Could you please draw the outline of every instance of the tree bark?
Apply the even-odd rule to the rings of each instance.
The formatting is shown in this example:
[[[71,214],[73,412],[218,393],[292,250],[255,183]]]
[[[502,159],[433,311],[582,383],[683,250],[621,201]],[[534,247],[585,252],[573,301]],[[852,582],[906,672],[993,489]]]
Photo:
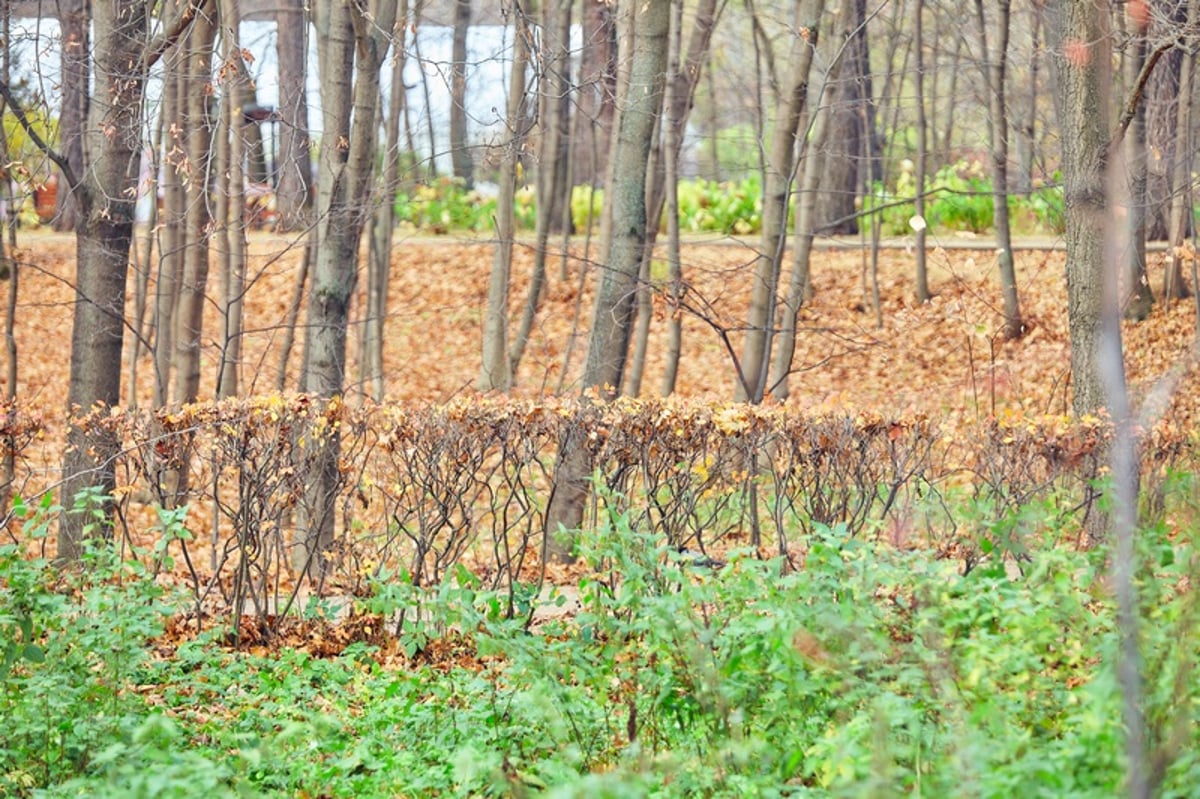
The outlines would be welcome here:
[[[915,59],[914,81],[916,112],[916,149],[914,171],[915,197],[914,201],[916,286],[915,296],[918,303],[923,304],[932,298],[928,280],[926,241],[925,199],[924,195],[927,177],[928,135],[928,126],[925,109],[925,70],[923,17],[925,8],[925,0],[915,0],[915,8],[913,28]]]
[[[572,170],[577,182],[597,187],[603,185],[607,156],[611,148],[611,139],[615,113],[617,40],[613,5],[605,0],[583,0],[581,27],[583,37],[577,110],[578,145],[575,150],[575,162]],[[598,164],[595,156],[599,152],[603,160]]]
[[[1146,245],[1148,231],[1147,218],[1147,183],[1146,102],[1139,102],[1126,135],[1127,161],[1130,200],[1127,212],[1128,248],[1125,260],[1125,317],[1139,322],[1148,317],[1153,307],[1154,299],[1147,274]],[[1141,72],[1146,61],[1148,28],[1144,25],[1132,32],[1130,52],[1126,53],[1125,74],[1127,83],[1132,86]]]
[[[817,205],[816,230],[828,234],[852,235],[858,232],[856,202],[863,190],[861,152],[873,154],[876,148],[870,139],[873,135],[874,114],[866,21],[867,15],[866,0],[855,0],[853,14],[846,19],[843,35],[847,42],[843,65],[831,104],[834,110],[824,172],[821,177],[822,197]],[[868,136],[867,146],[863,147],[861,139]],[[868,113],[862,113],[864,104]]]
[[[735,394],[739,401],[761,402],[767,389],[768,367],[773,343],[778,287],[787,233],[789,202],[794,178],[798,128],[806,106],[809,75],[817,43],[823,0],[807,0],[796,6],[791,47],[783,78],[786,82],[775,117],[763,181],[762,231],[752,284],[750,305]]]
[[[85,138],[88,166],[72,187],[78,203],[77,256],[67,403],[70,418],[63,464],[62,501],[70,509],[80,492],[93,487],[109,498],[115,486],[115,464],[119,449],[118,437],[103,425],[81,421],[79,416],[95,409],[101,412],[119,403],[124,332],[125,290],[132,239],[141,153],[144,87],[151,60],[147,52],[148,12],[142,0],[115,0],[95,4],[93,19],[96,43],[92,53],[94,86]],[[91,516],[69,513],[62,517],[57,534],[57,556],[60,562],[78,561],[88,538],[111,537],[111,527],[94,528]]]
[[[1065,0],[1049,10],[1047,23],[1062,140],[1066,222],[1068,318],[1071,347],[1070,369],[1073,391],[1072,409],[1077,416],[1097,413],[1106,406],[1106,392],[1099,352],[1105,297],[1105,251],[1110,219],[1106,179],[1109,158],[1110,90],[1112,85],[1111,46],[1107,7],[1098,0]]]
[[[221,238],[221,294],[219,308],[221,313],[222,341],[216,395],[220,400],[239,394],[246,264],[245,197],[244,187],[247,161],[246,132],[248,122],[243,115],[243,99],[247,96],[246,89],[251,88],[240,40],[240,12],[236,0],[221,0],[221,16],[224,66],[228,71],[223,98],[222,147],[228,155],[220,181],[223,185],[221,212],[216,220]]]
[[[88,119],[91,42],[90,37],[91,10],[89,0],[59,0],[58,6],[62,40],[62,98],[59,116],[59,139],[63,154],[76,175],[84,174],[84,127]],[[75,230],[78,220],[78,209],[74,193],[65,178],[59,177],[54,228],[60,231]]]
[[[507,391],[512,387],[513,374],[508,349],[508,318],[509,290],[515,229],[514,203],[519,157],[527,135],[526,76],[529,60],[528,38],[530,34],[524,17],[518,9],[513,21],[513,56],[506,109],[506,123],[509,133],[500,167],[497,215],[495,220],[497,240],[490,277],[483,332],[481,372],[478,385],[481,391]]]
[[[1008,207],[1008,126],[1005,94],[1006,86],[1007,54],[1011,15],[1011,0],[997,0],[996,39],[993,47],[988,46],[987,23],[982,0],[975,0],[978,41],[984,65],[984,74],[988,95],[988,140],[993,186],[993,226],[997,244],[997,253],[1004,309],[1003,337],[1012,340],[1020,337],[1024,331],[1015,272]]]
[[[451,158],[454,176],[463,182],[466,189],[474,186],[474,164],[468,145],[467,129],[468,123],[466,107],[467,85],[467,43],[472,11],[471,0],[455,0],[452,44],[451,83],[451,101],[449,127]]]
[[[275,190],[279,230],[286,231],[301,229],[306,225],[311,206],[312,171],[308,130],[308,111],[305,82],[307,63],[309,25],[304,10],[304,0],[281,0],[276,15],[279,94],[278,153],[275,166],[277,178]]]
[[[602,261],[606,264],[596,302],[583,378],[583,389],[611,398],[621,382],[630,339],[634,292],[645,240],[647,220],[645,190],[649,152],[656,119],[661,110],[670,15],[670,0],[650,0],[622,10],[622,42],[629,42],[630,72],[617,126],[617,137],[613,152],[615,165],[607,199],[611,210],[611,231]],[[576,531],[581,523],[591,469],[585,443],[572,430],[560,446],[553,491],[546,517],[546,551],[549,558],[564,561],[573,558],[571,542],[558,536],[559,530]]]
[[[358,273],[358,245],[369,209],[366,201],[375,157],[375,136],[381,67],[390,41],[398,4],[392,0],[373,0],[368,8],[352,7],[335,0],[321,0],[315,7],[316,28],[320,37],[319,68],[324,107],[318,178],[318,245],[310,292],[304,367],[307,392],[331,401],[344,391],[349,313]],[[302,565],[320,586],[332,567],[340,440],[337,430],[332,430],[320,449],[308,493]]]

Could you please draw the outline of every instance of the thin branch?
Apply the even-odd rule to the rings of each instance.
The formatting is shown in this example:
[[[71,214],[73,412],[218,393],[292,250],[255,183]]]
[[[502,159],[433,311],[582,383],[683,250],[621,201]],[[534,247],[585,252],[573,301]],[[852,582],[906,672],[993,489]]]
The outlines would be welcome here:
[[[19,124],[37,148],[59,167],[70,189],[74,191],[80,187],[81,181],[69,164],[66,157],[51,147],[41,136],[33,126],[24,110],[12,93],[7,80],[0,80],[0,95],[11,108]]]
[[[151,40],[147,46],[142,62],[142,68],[146,73],[162,57],[164,53],[182,37],[197,15],[202,11],[209,8],[211,0],[190,0],[175,19],[167,21],[163,31]]]
[[[1181,44],[1182,40],[1182,34],[1159,44],[1149,55],[1146,59],[1139,74],[1109,142],[1108,149],[1110,153],[1120,145],[1128,128],[1136,114],[1150,76],[1157,62],[1168,52]]]

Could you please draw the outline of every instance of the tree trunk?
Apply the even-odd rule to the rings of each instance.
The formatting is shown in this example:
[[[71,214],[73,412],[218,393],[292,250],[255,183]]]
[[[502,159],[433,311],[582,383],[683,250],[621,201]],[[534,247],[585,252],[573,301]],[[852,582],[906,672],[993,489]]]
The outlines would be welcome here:
[[[613,155],[618,168],[614,169],[607,197],[611,212],[611,232],[602,262],[606,264],[596,302],[582,387],[610,397],[621,382],[630,338],[634,291],[646,235],[645,189],[649,152],[656,119],[661,110],[670,15],[670,0],[649,0],[632,8],[621,8],[622,42],[629,42],[630,68],[627,91],[623,94]],[[577,530],[581,522],[591,469],[585,443],[572,431],[561,444],[551,500],[547,511],[546,550],[550,558],[567,561],[573,557],[571,543],[557,536],[560,529]]]
[[[1125,261],[1125,314],[1127,318],[1138,321],[1148,318],[1155,300],[1148,280],[1146,254],[1147,227],[1147,179],[1146,102],[1138,103],[1126,135],[1127,160],[1130,200],[1127,211],[1128,249]],[[1129,86],[1133,86],[1145,63],[1147,54],[1147,26],[1143,25],[1132,33],[1132,38],[1125,62],[1125,77]]]
[[[1175,138],[1175,148],[1171,176],[1171,196],[1169,226],[1170,257],[1164,273],[1162,297],[1165,304],[1189,296],[1189,291],[1183,279],[1183,246],[1191,228],[1192,206],[1192,160],[1190,123],[1192,114],[1195,71],[1195,56],[1193,47],[1187,47],[1184,52],[1180,69]],[[1195,31],[1200,17],[1200,0],[1188,0],[1186,30]]]
[[[250,80],[241,53],[239,8],[236,0],[222,0],[221,13],[224,67],[228,72],[223,98],[222,146],[228,155],[221,178],[224,188],[222,195],[223,207],[217,217],[222,247],[220,312],[222,324],[222,344],[216,394],[219,399],[235,396],[239,393],[246,261],[245,202],[244,184],[247,155],[245,131],[249,122],[242,115],[243,102]]]
[[[855,0],[853,13],[844,24],[843,36],[847,41],[844,66],[839,75],[831,105],[834,110],[825,161],[825,170],[821,177],[822,199],[817,205],[815,230],[828,234],[852,235],[858,232],[855,201],[861,196],[862,186],[861,152],[874,153],[874,143],[870,141],[874,119],[866,24],[867,20],[866,0]],[[867,146],[863,147],[861,139],[868,136]],[[868,113],[862,113],[864,104]],[[864,117],[870,124],[864,125]]]
[[[319,0],[314,18],[320,39],[319,68],[324,109],[318,180],[318,245],[309,298],[304,368],[307,391],[327,400],[342,394],[346,372],[346,345],[350,305],[357,279],[359,239],[369,211],[366,203],[375,156],[375,135],[381,68],[399,5],[393,0],[373,0],[369,8],[351,7],[336,0]],[[307,499],[308,506],[301,564],[320,586],[333,565],[330,554],[333,545],[340,440],[334,429],[319,451]]]
[[[113,493],[119,442],[115,434],[100,424],[81,423],[79,416],[96,408],[102,411],[119,404],[124,327],[125,290],[133,230],[141,153],[143,93],[149,60],[143,50],[148,30],[147,8],[140,0],[117,0],[95,4],[93,20],[96,44],[92,51],[95,88],[90,102],[85,148],[90,158],[74,189],[78,203],[77,254],[67,405],[70,418],[63,464],[62,503],[70,509],[78,493],[95,486],[105,498]],[[95,529],[91,516],[69,513],[63,516],[57,534],[57,558],[64,563],[78,561],[88,538],[111,536],[111,528]]]
[[[528,37],[530,33],[523,17],[516,13],[513,30],[513,54],[506,110],[506,121],[509,133],[500,168],[496,223],[497,242],[490,276],[482,346],[482,361],[479,387],[481,391],[497,390],[506,392],[511,388],[513,376],[507,341],[509,292],[515,224],[514,215],[514,199],[519,159],[527,134],[526,75],[529,59]]]
[[[189,169],[185,179],[185,216],[181,283],[175,321],[175,384],[174,401],[178,403],[192,402],[199,398],[201,341],[203,334],[203,313],[208,300],[206,293],[209,269],[209,239],[212,228],[212,211],[209,200],[209,162],[211,157],[213,129],[209,107],[212,54],[216,28],[213,12],[214,2],[208,0],[202,13],[198,14],[184,41],[188,60],[186,85],[181,98],[187,103],[182,125],[187,132],[187,157]]]
[[[275,190],[279,230],[286,231],[301,229],[306,225],[311,203],[312,171],[308,130],[308,111],[305,82],[307,63],[309,25],[304,10],[304,0],[281,0],[276,15],[279,94],[278,153],[275,166],[277,178]]]
[[[1147,162],[1147,219],[1149,240],[1164,241],[1170,239],[1170,210],[1172,197],[1171,186],[1179,125],[1178,105],[1183,52],[1182,48],[1173,48],[1162,56],[1149,78],[1146,88],[1146,136],[1149,154]],[[1149,40],[1155,41],[1174,36],[1186,25],[1187,0],[1148,0],[1153,12],[1150,16]]]
[[[385,127],[386,146],[378,200],[370,221],[367,288],[367,311],[364,327],[361,365],[363,387],[378,401],[383,401],[385,390],[383,355],[392,244],[395,225],[395,198],[400,181],[401,159],[401,116],[407,113],[406,87],[403,81],[405,62],[405,44],[408,21],[408,1],[401,0],[395,27],[391,81]]]
[[[834,37],[828,37],[828,41],[822,43],[829,65],[816,97],[816,107],[811,113],[801,165],[801,182],[795,205],[795,230],[792,273],[783,307],[782,321],[771,380],[767,389],[772,396],[781,401],[789,395],[789,378],[793,365],[799,313],[803,304],[813,296],[811,276],[811,253],[815,236],[814,217],[829,130],[831,89],[841,67],[843,50]],[[841,14],[846,14],[851,0],[841,0]],[[831,46],[837,47],[836,52],[830,52]]]
[[[473,188],[474,174],[473,158],[468,148],[466,99],[467,93],[467,41],[471,23],[471,0],[455,0],[451,64],[451,101],[449,127],[451,158],[454,176],[462,181],[466,188]]]
[[[604,0],[583,0],[581,27],[583,39],[580,68],[577,116],[578,145],[575,150],[575,162],[572,170],[577,182],[597,187],[603,185],[607,156],[611,148],[611,138],[615,113],[617,40],[613,4]],[[595,156],[598,152],[605,160],[597,165]]]
[[[988,93],[988,139],[993,185],[993,224],[997,245],[997,252],[1004,308],[1003,338],[1012,340],[1020,337],[1024,331],[1016,279],[1008,209],[1008,126],[1005,94],[1006,86],[1007,53],[1011,18],[1011,0],[997,0],[996,40],[993,48],[988,47],[987,24],[982,0],[975,0],[978,42],[984,63],[984,75]]]
[[[1064,0],[1047,18],[1060,126],[1064,133],[1062,137],[1066,222],[1068,317],[1071,346],[1070,368],[1073,391],[1072,411],[1079,416],[1096,413],[1106,406],[1105,385],[1099,356],[1100,336],[1105,297],[1105,250],[1110,220],[1106,180],[1109,154],[1110,94],[1112,75],[1107,11],[1099,5],[1099,0]]]
[[[927,179],[928,127],[925,110],[925,72],[923,19],[925,7],[924,0],[915,0],[915,8],[913,30],[915,58],[914,82],[916,111],[916,150],[914,170],[915,196],[914,202],[916,283],[915,296],[918,303],[923,304],[929,301],[932,296],[928,281],[926,241],[925,199],[924,195]]]
[[[59,139],[62,152],[76,176],[84,173],[84,127],[88,119],[91,42],[90,37],[91,10],[89,0],[59,0],[58,7],[62,41],[62,98],[59,116]],[[77,226],[78,209],[74,194],[64,178],[59,178],[54,229],[61,231],[74,230]]]
[[[774,120],[763,184],[762,234],[752,284],[750,305],[735,394],[739,401],[762,402],[767,388],[768,368],[774,332],[778,286],[787,233],[789,202],[794,176],[798,129],[807,101],[809,75],[818,38],[817,30],[823,7],[823,0],[807,0],[796,6],[791,47],[783,78],[786,82]]]

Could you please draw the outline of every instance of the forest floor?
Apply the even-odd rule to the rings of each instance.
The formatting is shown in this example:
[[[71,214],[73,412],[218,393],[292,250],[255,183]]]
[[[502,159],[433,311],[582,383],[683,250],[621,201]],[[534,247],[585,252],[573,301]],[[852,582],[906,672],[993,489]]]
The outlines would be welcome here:
[[[914,254],[908,241],[883,250],[878,261],[879,314],[872,307],[869,255],[850,241],[823,247],[813,257],[815,296],[802,310],[788,405],[807,410],[843,408],[921,414],[953,427],[1006,411],[1040,414],[1064,414],[1069,404],[1069,357],[1063,251],[1051,239],[1030,241],[1015,254],[1026,336],[1016,341],[1001,340],[1002,307],[994,251],[985,240],[947,237],[927,255],[934,300],[921,306],[913,300]],[[473,391],[479,368],[481,332],[493,248],[485,240],[397,236],[390,287],[385,352],[386,395],[389,400],[439,402]],[[755,255],[754,242],[723,238],[691,241],[682,250],[688,309],[683,314],[683,344],[677,392],[688,398],[727,400],[733,395],[736,370],[732,354],[739,354]],[[19,236],[21,267],[15,329],[19,399],[53,419],[61,417],[67,382],[74,266],[74,237],[33,231]],[[583,362],[598,267],[579,239],[566,259],[551,254],[546,296],[518,374],[515,394],[526,396],[575,390]],[[251,236],[242,393],[273,392],[278,384],[282,330],[304,248],[296,239],[256,233]],[[1124,325],[1127,372],[1135,400],[1145,397],[1164,379],[1179,379],[1163,412],[1177,425],[1192,425],[1200,410],[1194,352],[1196,308],[1190,301],[1156,306],[1148,321]],[[667,304],[660,292],[655,297],[642,395],[658,395],[667,354]],[[214,299],[207,307],[200,396],[212,395],[221,351],[220,306]],[[148,405],[152,396],[153,362],[141,345],[136,364],[135,390],[125,389],[125,404]],[[533,259],[532,247],[525,241],[516,247],[511,310],[519,316]],[[143,282],[150,303],[138,323],[136,269],[130,279],[128,317],[146,341],[152,339],[153,282]],[[352,325],[349,344],[350,396],[359,385],[359,325]],[[294,389],[303,336],[299,330],[283,386]],[[1151,254],[1151,279],[1160,282],[1164,255]],[[220,281],[214,258],[207,294],[219,297]],[[654,261],[652,279],[666,278],[665,260]],[[135,338],[127,336],[127,376]]]

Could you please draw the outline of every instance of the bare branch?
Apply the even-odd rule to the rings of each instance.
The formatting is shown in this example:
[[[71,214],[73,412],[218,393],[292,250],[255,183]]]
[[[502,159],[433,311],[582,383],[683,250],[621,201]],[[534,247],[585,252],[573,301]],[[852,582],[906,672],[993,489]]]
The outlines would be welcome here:
[[[71,190],[77,190],[80,186],[80,178],[73,170],[65,157],[46,142],[32,125],[24,109],[11,92],[11,88],[6,80],[0,80],[0,95],[11,108],[19,124],[29,137],[36,147],[58,166]]]
[[[191,0],[180,11],[176,18],[166,20],[163,31],[151,40],[146,49],[142,66],[146,73],[159,60],[166,51],[182,37],[198,14],[205,10],[211,12],[211,0]]]

